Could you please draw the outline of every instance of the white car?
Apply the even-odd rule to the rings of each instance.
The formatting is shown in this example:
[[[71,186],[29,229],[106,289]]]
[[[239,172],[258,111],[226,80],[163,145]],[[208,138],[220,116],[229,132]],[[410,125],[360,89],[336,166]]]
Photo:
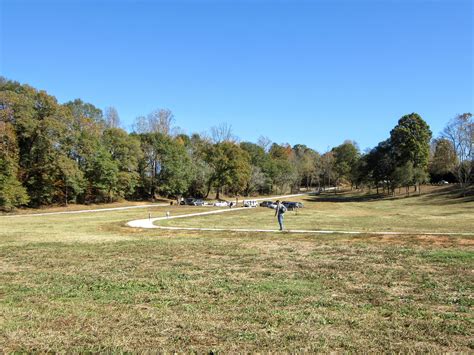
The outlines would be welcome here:
[[[225,207],[229,206],[229,202],[225,201],[218,201],[214,203],[214,206],[219,207]]]
[[[257,207],[258,205],[257,201],[253,200],[244,200],[243,203],[243,207]]]

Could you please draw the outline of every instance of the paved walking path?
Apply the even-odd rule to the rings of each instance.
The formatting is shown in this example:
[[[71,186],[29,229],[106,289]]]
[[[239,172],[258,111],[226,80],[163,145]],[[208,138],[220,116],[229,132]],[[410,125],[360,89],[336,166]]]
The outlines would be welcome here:
[[[93,209],[84,210],[68,211],[54,212],[36,213],[26,214],[8,215],[0,216],[1,217],[7,217],[11,218],[16,217],[22,217],[41,216],[56,215],[69,214],[92,213],[101,212],[114,211],[134,209],[169,206],[169,204],[160,203],[162,204],[151,204],[134,206],[116,207],[111,208]]]
[[[136,220],[131,221],[127,223],[128,226],[138,228],[162,228],[164,229],[169,227],[163,227],[155,226],[152,222],[163,220],[181,218],[214,214],[230,212],[246,209],[251,209],[244,207],[238,207],[232,208],[224,207],[223,209],[203,212],[179,215],[161,217],[144,219]],[[308,194],[291,194],[293,195],[288,195],[268,197],[252,199],[248,198],[247,199],[243,199],[240,201],[249,200],[253,200],[258,201],[279,199],[297,197],[302,196]]]
[[[153,223],[155,222],[165,220],[216,214],[233,212],[241,210],[249,210],[250,208],[239,207],[239,208],[226,209],[203,212],[180,215],[168,216],[153,218],[136,220],[126,223],[129,227],[149,229],[175,230],[194,231],[216,231],[239,232],[253,232],[276,233],[288,233],[311,234],[346,234],[357,235],[361,234],[370,235],[442,235],[465,236],[474,236],[474,232],[470,233],[454,232],[407,232],[385,231],[370,231],[326,230],[284,230],[284,231],[269,229],[225,228],[210,228],[188,227],[158,226]],[[285,198],[305,195],[303,194],[299,194],[297,195],[292,195],[273,197],[274,198]],[[270,200],[271,198],[262,198],[261,200]]]

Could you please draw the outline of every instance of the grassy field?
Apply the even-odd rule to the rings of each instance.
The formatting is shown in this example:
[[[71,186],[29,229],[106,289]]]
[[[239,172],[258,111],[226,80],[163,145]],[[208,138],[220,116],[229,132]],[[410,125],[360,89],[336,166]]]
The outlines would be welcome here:
[[[174,206],[76,215],[0,217],[0,348],[4,351],[130,351],[134,350],[257,351],[295,350],[346,351],[470,351],[474,350],[473,333],[474,238],[463,236],[423,236],[313,235],[136,230],[124,227],[128,220],[164,215],[166,211],[178,214],[210,209]],[[347,195],[306,198],[304,208],[298,215],[286,214],[287,225],[291,228],[434,231],[473,231],[474,202],[439,191],[431,195],[395,200],[372,200],[369,196]],[[263,209],[238,211],[211,217],[172,220],[172,225],[183,224],[195,226],[209,220],[216,226],[249,227],[276,226],[270,210]]]
[[[285,214],[285,228],[290,229],[323,230],[387,231],[412,232],[426,233],[433,232],[474,232],[474,199],[470,198],[449,199],[441,190],[436,190],[435,193],[407,198],[385,199],[374,199],[374,196],[348,193],[335,195],[331,194],[325,194],[318,196],[307,196],[290,200],[303,202],[305,207],[296,211],[290,211]],[[267,208],[257,208],[235,213],[204,216],[158,222],[159,225],[166,226],[225,228],[277,229],[278,225],[274,215],[275,211]]]

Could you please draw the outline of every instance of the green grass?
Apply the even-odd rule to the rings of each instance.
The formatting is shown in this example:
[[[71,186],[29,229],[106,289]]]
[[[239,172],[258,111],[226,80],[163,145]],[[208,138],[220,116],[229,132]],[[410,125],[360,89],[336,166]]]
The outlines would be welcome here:
[[[434,251],[430,251],[426,253],[425,257],[435,262],[442,263],[449,263],[447,264],[456,263],[462,264],[465,263],[472,263],[474,260],[474,253],[468,251],[460,250],[438,250]]]
[[[352,201],[353,194],[345,194],[340,197],[329,194],[317,197],[307,197],[291,200],[298,200],[304,203],[305,207],[295,212],[290,211],[285,214],[285,227],[289,229],[330,230],[381,231],[418,232],[474,232],[474,201],[447,205],[429,195],[419,197],[365,201]],[[166,226],[229,228],[277,229],[278,225],[273,210],[266,208],[256,208],[229,214],[213,215],[157,222],[157,224]],[[349,199],[348,203],[344,198]]]
[[[372,351],[376,352],[455,351],[471,352],[474,348],[473,335],[473,239],[469,237],[453,237],[310,235],[163,231],[130,229],[124,226],[128,220],[148,217],[147,209],[91,214],[11,218],[0,218],[0,348],[4,351],[138,351],[143,350],[221,352],[250,351]],[[418,199],[359,202],[360,208],[384,215],[383,206],[402,211],[408,202],[417,203]],[[471,223],[462,212],[470,203],[449,204],[450,199],[446,197],[444,210],[462,213],[457,223]],[[175,206],[151,209],[153,217],[163,215],[168,209],[173,214],[193,212],[200,209]],[[332,205],[306,201],[306,211],[318,210],[329,215],[335,213]],[[220,215],[219,218],[243,218],[250,215],[248,211]],[[354,202],[340,202],[339,216],[344,216],[344,208],[355,209]],[[437,196],[422,198],[437,210]],[[172,223],[193,221],[180,218]]]

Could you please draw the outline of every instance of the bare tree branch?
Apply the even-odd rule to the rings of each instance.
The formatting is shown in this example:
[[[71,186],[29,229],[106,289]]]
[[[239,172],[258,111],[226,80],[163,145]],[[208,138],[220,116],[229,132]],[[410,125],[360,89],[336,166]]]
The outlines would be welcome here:
[[[227,123],[223,122],[225,123],[222,123],[217,126],[213,126],[211,129],[211,138],[214,143],[229,142],[235,142],[238,140],[236,136],[234,136],[232,130],[232,126]]]

